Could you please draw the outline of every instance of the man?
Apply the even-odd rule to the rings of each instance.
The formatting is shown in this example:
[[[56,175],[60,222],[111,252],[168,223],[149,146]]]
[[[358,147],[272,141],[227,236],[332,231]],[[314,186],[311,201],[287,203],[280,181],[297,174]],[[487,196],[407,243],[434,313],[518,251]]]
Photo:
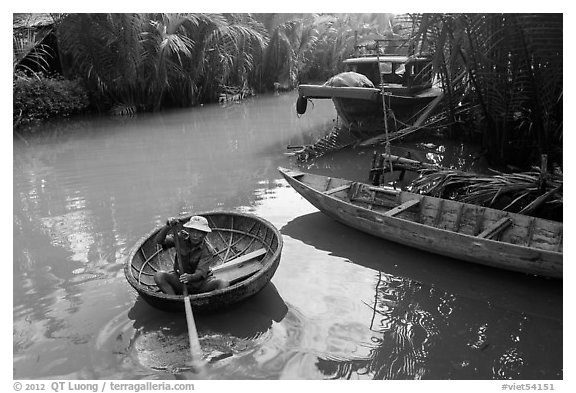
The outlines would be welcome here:
[[[228,287],[229,283],[223,280],[216,279],[212,274],[209,267],[214,255],[205,242],[206,235],[211,232],[207,219],[201,216],[192,216],[190,220],[183,224],[181,229],[177,231],[178,241],[174,238],[173,229],[182,222],[181,219],[173,218],[168,219],[165,227],[160,230],[156,237],[156,242],[166,249],[176,246],[176,253],[173,268],[171,272],[161,271],[157,272],[154,277],[155,282],[164,293],[171,294],[182,294],[184,285],[186,285],[189,293],[200,293]],[[181,259],[184,272],[180,271],[179,258]]]

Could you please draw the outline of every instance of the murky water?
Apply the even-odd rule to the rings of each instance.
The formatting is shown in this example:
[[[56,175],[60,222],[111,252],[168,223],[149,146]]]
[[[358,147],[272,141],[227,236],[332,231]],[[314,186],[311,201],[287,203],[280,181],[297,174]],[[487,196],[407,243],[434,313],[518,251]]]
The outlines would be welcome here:
[[[377,239],[334,222],[307,203],[280,178],[276,168],[298,166],[314,172],[366,181],[373,149],[357,149],[338,152],[301,165],[285,154],[287,145],[307,144],[330,128],[335,115],[330,101],[316,102],[301,119],[296,117],[294,93],[276,96],[265,96],[225,107],[216,105],[125,119],[87,118],[44,125],[41,133],[14,138],[13,203],[13,377],[19,379],[167,379],[198,377],[187,370],[188,342],[184,315],[159,311],[146,304],[126,282],[122,269],[133,243],[170,216],[214,209],[247,211],[266,218],[279,228],[285,240],[281,264],[269,285],[255,297],[219,314],[195,315],[201,344],[209,363],[201,377],[211,379],[563,379],[562,347],[562,283],[458,262]],[[461,147],[407,145],[398,147],[436,158],[464,160],[463,165],[474,166],[474,156]]]

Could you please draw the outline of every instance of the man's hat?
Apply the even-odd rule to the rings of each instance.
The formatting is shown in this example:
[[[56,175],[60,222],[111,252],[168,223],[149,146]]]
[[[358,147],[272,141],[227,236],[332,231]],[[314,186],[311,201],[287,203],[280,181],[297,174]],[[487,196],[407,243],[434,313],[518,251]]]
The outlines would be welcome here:
[[[207,219],[201,216],[192,216],[189,221],[182,225],[184,226],[182,227],[194,229],[205,232],[209,233],[212,232],[208,224],[208,223]]]

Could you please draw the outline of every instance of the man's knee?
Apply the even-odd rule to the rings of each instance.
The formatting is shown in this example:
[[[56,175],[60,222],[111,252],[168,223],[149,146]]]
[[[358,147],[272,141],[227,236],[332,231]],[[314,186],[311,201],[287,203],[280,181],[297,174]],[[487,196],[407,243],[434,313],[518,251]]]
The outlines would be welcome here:
[[[214,279],[207,282],[204,286],[201,291],[204,292],[208,292],[228,287],[230,285],[228,281],[223,280],[219,279]]]
[[[170,282],[169,281],[169,273],[163,271],[159,271],[154,274],[154,280],[157,285],[159,285]]]
[[[161,271],[154,274],[154,280],[155,282],[162,292],[169,294],[179,294],[182,292],[181,285],[178,279],[174,273]]]

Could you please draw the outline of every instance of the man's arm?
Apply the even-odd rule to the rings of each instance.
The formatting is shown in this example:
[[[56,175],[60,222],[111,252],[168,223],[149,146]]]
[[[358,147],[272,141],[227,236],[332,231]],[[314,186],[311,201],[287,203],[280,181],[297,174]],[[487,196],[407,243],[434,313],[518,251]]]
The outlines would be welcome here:
[[[178,218],[169,218],[167,221],[165,226],[160,230],[156,236],[156,243],[162,245],[163,249],[167,249],[171,247],[175,247],[175,241],[172,234],[168,234],[173,227],[181,222]]]

